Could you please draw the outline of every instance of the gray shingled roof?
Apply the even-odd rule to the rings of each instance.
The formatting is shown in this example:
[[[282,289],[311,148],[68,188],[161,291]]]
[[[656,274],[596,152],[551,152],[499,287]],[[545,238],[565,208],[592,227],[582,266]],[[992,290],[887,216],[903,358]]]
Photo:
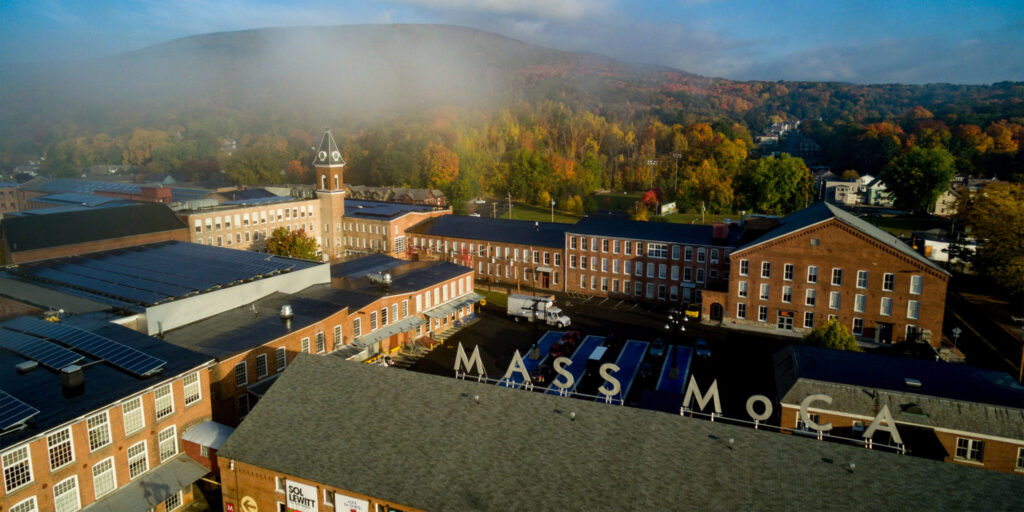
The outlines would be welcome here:
[[[833,218],[852,227],[931,268],[937,271],[949,275],[946,271],[927,258],[917,252],[893,235],[854,215],[836,206],[826,202],[819,202],[780,219],[780,225],[750,242],[734,250],[731,254],[736,254],[767,242]]]
[[[908,392],[887,390],[800,378],[781,399],[782,404],[798,405],[810,394],[823,393],[833,398],[832,404],[816,403],[815,408],[869,417],[873,417],[886,405],[897,423],[958,430],[1024,440],[1024,409],[998,406],[966,401],[954,400]],[[918,406],[923,415],[904,412],[911,405]],[[877,402],[872,394],[873,391],[878,397]]]
[[[847,509],[982,510],[1020,510],[1024,505],[1024,480],[1018,476],[722,424],[635,408],[614,406],[345,361],[339,358],[300,354],[220,450],[219,456],[267,468],[273,471],[426,510],[672,510],[691,509],[746,510],[790,510],[831,505]]]

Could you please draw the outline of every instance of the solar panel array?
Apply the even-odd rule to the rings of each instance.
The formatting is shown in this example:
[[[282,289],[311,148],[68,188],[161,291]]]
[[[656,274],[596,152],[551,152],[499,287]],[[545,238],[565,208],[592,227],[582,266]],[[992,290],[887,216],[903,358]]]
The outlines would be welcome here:
[[[268,196],[266,197],[261,197],[242,199],[233,200],[222,202],[223,205],[250,205],[269,204],[293,201],[295,198],[288,196]]]
[[[292,270],[302,263],[259,253],[185,243],[168,243],[39,263],[22,265],[8,272],[69,291],[73,293],[116,306],[129,308],[146,307],[229,285]]]
[[[20,317],[3,324],[3,327],[50,339],[79,350],[89,355],[106,361],[126,371],[141,377],[147,376],[160,370],[167,362],[102,336],[66,325],[54,323],[30,317]]]
[[[0,389],[0,432],[26,421],[33,416],[39,413],[39,410],[25,403],[6,392]]]
[[[5,329],[0,329],[0,347],[7,349],[29,359],[36,361],[40,364],[54,370],[59,370],[82,360],[83,356],[65,348],[45,340],[36,337]]]
[[[142,184],[118,183],[70,179],[58,179],[49,181],[35,187],[35,189],[51,193],[76,193],[93,195],[97,190],[137,195],[141,194]],[[173,201],[183,201],[202,198],[210,194],[209,190],[171,187]]]

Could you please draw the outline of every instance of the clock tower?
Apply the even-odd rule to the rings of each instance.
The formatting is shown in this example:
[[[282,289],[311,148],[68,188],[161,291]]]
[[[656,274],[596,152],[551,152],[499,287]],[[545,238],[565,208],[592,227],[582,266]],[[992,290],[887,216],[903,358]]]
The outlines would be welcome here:
[[[324,224],[321,238],[322,242],[322,253],[331,260],[344,255],[344,239],[342,231],[344,212],[344,194],[343,169],[345,162],[329,128],[324,131],[323,137],[314,152],[313,163],[316,170],[316,193],[320,201],[321,218]]]

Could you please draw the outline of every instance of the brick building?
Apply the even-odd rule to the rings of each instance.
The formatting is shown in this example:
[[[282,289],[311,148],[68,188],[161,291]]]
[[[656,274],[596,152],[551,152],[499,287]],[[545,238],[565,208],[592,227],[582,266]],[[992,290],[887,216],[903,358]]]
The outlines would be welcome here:
[[[582,219],[574,225],[566,227],[566,291],[594,295],[645,301],[698,302],[702,289],[726,283],[730,248],[730,230],[726,224],[718,223],[711,226],[630,221],[620,218],[590,216]]]
[[[160,512],[175,510],[193,501],[193,483],[212,470],[183,453],[179,439],[194,425],[210,420],[209,358],[107,322],[86,317],[65,318],[58,325],[32,317],[20,317],[0,325],[0,454],[3,481],[0,487],[0,509],[15,512],[97,510],[101,511],[152,510]],[[110,346],[113,350],[98,352],[97,348]],[[91,340],[87,346],[74,340]]]
[[[90,253],[165,241],[188,241],[189,235],[184,223],[164,204],[140,203],[113,207],[54,212],[42,215],[28,215],[8,216],[0,220],[0,246],[4,263],[22,263]]]
[[[320,246],[320,202],[316,199],[299,199],[277,196],[227,201],[213,207],[178,211],[178,215],[189,228],[189,242],[246,250],[266,252],[267,241],[275,229],[285,228],[291,231],[303,230],[315,238]]]
[[[403,259],[408,258],[408,229],[426,220],[451,215],[451,209],[411,204],[392,203],[346,199],[345,204],[346,215],[343,220],[345,256],[358,256],[375,253]]]
[[[706,291],[702,308],[705,316],[728,327],[776,328],[782,333],[802,334],[830,318],[836,318],[860,339],[888,343],[920,338],[936,346],[940,343],[948,273],[890,234],[828,203],[818,203],[779,220],[778,225],[765,233],[743,240],[730,255],[728,291]]]
[[[354,364],[337,357],[299,356],[273,389],[233,433],[219,453],[225,508],[239,509],[244,500],[253,509],[397,511],[434,510],[673,510],[695,508],[718,510],[777,510],[848,501],[866,509],[1020,508],[1022,483],[1019,477],[834,443],[828,443],[628,407],[618,407],[432,375]],[[526,467],[541,468],[558,483],[542,482]],[[368,433],[373,442],[353,438],[353,433]]]
[[[8,212],[17,211],[21,209],[17,184],[12,182],[0,182],[0,216]]]
[[[409,229],[411,240],[408,257],[415,260],[442,260],[473,268],[476,279],[513,286],[524,285],[545,289],[564,291],[565,276],[564,255],[566,224],[480,218],[448,215],[429,220]]]
[[[815,400],[809,406],[810,419],[820,425],[831,423],[830,438],[844,439],[851,443],[875,447],[882,445],[893,446],[901,452],[920,457],[1020,475],[1024,474],[1024,388],[1006,373],[962,365],[848,352],[794,345],[776,354],[775,363],[780,410],[779,425],[799,434],[817,435],[799,415],[801,403],[811,395],[824,394],[831,398],[831,402]],[[895,423],[899,439],[883,431],[875,433],[870,444],[861,437],[882,408],[887,408]]]
[[[338,353],[355,360],[365,360],[394,350],[472,313],[473,304],[483,297],[474,293],[470,269],[442,262],[412,263],[375,255],[369,265],[359,260],[334,265],[332,283],[317,284],[292,293],[277,292],[208,317],[200,318],[162,334],[167,342],[204,354],[217,361],[211,372],[213,420],[231,427],[241,421],[298,353],[321,354]],[[368,273],[391,276],[387,285],[369,277]]]

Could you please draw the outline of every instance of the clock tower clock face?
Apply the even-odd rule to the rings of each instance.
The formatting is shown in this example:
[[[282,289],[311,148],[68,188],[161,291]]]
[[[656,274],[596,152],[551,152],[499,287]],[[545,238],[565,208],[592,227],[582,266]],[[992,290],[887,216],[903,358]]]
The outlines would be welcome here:
[[[340,152],[338,151],[333,151],[331,155],[332,159],[335,160],[340,160],[341,156]]]
[[[325,151],[320,151],[318,155],[319,159],[322,160],[326,160],[327,158],[327,152]]]

